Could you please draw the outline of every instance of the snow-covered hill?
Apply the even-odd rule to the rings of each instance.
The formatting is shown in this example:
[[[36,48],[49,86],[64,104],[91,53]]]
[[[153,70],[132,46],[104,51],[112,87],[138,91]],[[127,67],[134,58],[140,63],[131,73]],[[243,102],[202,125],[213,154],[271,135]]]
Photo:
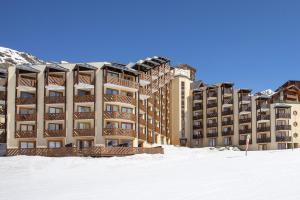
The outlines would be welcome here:
[[[166,147],[164,155],[138,155],[127,157],[105,158],[84,158],[76,157],[54,158],[21,156],[13,157],[0,157],[0,199],[11,200],[48,200],[52,199],[63,200],[101,199],[108,200],[151,200],[155,199],[162,200],[174,199],[179,200],[261,200],[274,199],[295,200],[300,199],[299,187],[300,183],[300,149],[276,151],[248,152],[247,158],[244,151],[219,151],[206,148],[196,149],[172,147]]]
[[[44,63],[43,61],[32,55],[28,53],[22,52],[17,51],[9,48],[1,47],[0,48],[0,66],[6,66],[6,67],[10,65],[23,64],[29,63],[32,64],[39,64]]]
[[[268,90],[261,91],[260,94],[268,96],[271,96],[276,93],[271,89],[266,89]]]

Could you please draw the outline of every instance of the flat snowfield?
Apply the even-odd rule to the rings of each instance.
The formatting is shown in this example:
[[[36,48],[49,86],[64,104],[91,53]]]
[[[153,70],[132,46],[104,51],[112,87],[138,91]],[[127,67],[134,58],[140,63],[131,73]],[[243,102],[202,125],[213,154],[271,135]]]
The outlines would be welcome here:
[[[261,152],[249,152],[245,158],[245,152],[208,150],[208,148],[196,149],[169,147],[165,147],[165,155],[138,155],[120,158],[82,158],[78,157],[56,158],[20,156],[0,158],[0,200],[87,200],[91,199],[104,200],[151,200],[155,199],[172,200],[275,200],[300,200],[300,150],[267,151]]]

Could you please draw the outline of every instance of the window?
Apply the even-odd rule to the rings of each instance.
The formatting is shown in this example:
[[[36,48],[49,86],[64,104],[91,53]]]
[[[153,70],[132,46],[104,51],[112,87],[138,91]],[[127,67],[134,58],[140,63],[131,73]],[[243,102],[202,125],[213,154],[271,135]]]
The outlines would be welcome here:
[[[118,95],[119,93],[119,91],[118,90],[110,89],[106,89],[106,94],[113,95]]]
[[[84,96],[91,95],[91,92],[90,91],[82,90],[78,90],[78,96]]]
[[[48,143],[48,147],[51,148],[61,148],[62,146],[62,142],[60,141],[49,141]]]
[[[225,137],[224,140],[224,144],[225,146],[232,145],[231,138],[232,137]]]
[[[133,97],[133,93],[132,92],[122,91],[120,93],[121,95],[126,96]]]
[[[49,107],[49,113],[63,113],[63,109],[62,108],[54,107]]]
[[[54,97],[63,96],[63,92],[51,91],[49,91],[49,95],[50,97]]]
[[[118,145],[118,140],[113,140],[110,139],[106,140],[106,146],[109,147],[117,147]]]
[[[121,125],[122,129],[133,129],[133,124],[131,123],[122,123]]]
[[[35,110],[36,109],[26,108],[20,108],[19,110],[19,114],[34,114]]]
[[[91,124],[86,122],[81,122],[79,123],[78,124],[78,129],[90,129],[91,128]]]
[[[48,126],[48,130],[63,130],[63,125],[62,124],[54,123],[49,123]]]
[[[106,127],[107,128],[118,128],[119,126],[118,122],[107,122]]]
[[[21,92],[20,95],[21,98],[34,98],[35,96],[35,94],[34,93],[26,92]]]
[[[215,147],[216,145],[216,139],[214,138],[212,138],[208,140],[208,146],[211,147]]]
[[[20,148],[27,148],[25,149],[30,148],[34,148],[35,147],[35,143],[33,142],[20,142]]]
[[[20,130],[23,131],[33,131],[35,126],[34,125],[24,124],[20,124]]]
[[[133,144],[132,140],[120,140],[120,142],[118,146],[127,147],[132,147],[133,145]]]
[[[78,112],[91,112],[91,107],[83,106],[78,106]]]
[[[79,149],[89,148],[93,146],[93,140],[78,140],[77,143]]]
[[[121,111],[124,113],[133,113],[133,109],[132,108],[122,107]]]
[[[119,106],[115,105],[106,105],[106,111],[111,112],[118,112],[119,110]]]
[[[296,116],[298,114],[297,111],[293,111],[293,115]]]
[[[282,143],[278,143],[278,148],[279,150],[286,149],[286,144]]]

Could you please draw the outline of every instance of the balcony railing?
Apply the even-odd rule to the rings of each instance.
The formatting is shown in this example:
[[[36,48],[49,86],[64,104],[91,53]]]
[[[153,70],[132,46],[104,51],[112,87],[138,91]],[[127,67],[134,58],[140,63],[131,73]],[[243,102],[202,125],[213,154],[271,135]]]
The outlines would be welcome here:
[[[203,105],[197,105],[193,107],[194,112],[195,111],[198,110],[202,110],[203,109]]]
[[[29,131],[25,131],[17,130],[15,133],[15,138],[36,138],[37,134],[36,135],[36,130]]]
[[[225,130],[227,131],[222,131],[222,136],[227,136],[235,134],[234,133],[234,131],[232,130]]]
[[[203,125],[193,125],[193,129],[195,130],[196,129],[202,129],[203,127]]]
[[[64,86],[65,82],[64,78],[60,76],[53,76],[49,75],[48,78],[48,85],[55,85]]]
[[[65,103],[65,96],[46,96],[45,99],[45,104],[54,104],[61,103]]]
[[[140,124],[145,126],[146,124],[146,120],[140,117],[139,118],[139,122]]]
[[[32,113],[34,114],[17,114],[16,117],[16,121],[36,121],[36,113]]]
[[[239,99],[239,101],[251,101],[251,96],[241,96]]]
[[[36,104],[36,98],[35,97],[33,98],[23,98],[20,97],[16,98],[16,104],[19,105],[32,104]]]
[[[136,120],[136,118],[135,114],[122,112],[111,112],[105,111],[104,114],[104,119],[122,119],[134,121]]]
[[[63,130],[44,130],[44,137],[64,137],[66,136],[66,132],[63,128]]]
[[[207,127],[209,128],[213,127],[217,127],[218,125],[218,123],[216,122],[212,123],[207,123]]]
[[[136,135],[135,130],[131,129],[127,129],[115,128],[104,128],[103,131],[103,136],[120,136],[135,137]]]
[[[29,78],[19,77],[18,80],[18,86],[34,87],[36,87],[36,84],[37,82],[35,78]]]
[[[65,113],[45,113],[45,120],[65,120]]]
[[[267,127],[257,127],[257,132],[269,132],[270,130],[270,126],[265,126]]]
[[[95,117],[95,112],[74,112],[73,116],[75,120],[76,119],[94,119]]]
[[[231,98],[229,99],[225,99],[223,100],[223,104],[233,104],[233,99]]]
[[[248,134],[252,133],[252,129],[240,129],[239,132],[239,134]]]
[[[234,121],[233,123],[233,120],[228,120],[230,121],[222,121],[222,125],[225,126],[229,125],[233,125]]]
[[[212,112],[214,113],[207,113],[207,118],[211,118],[218,117],[218,113],[216,112]]]
[[[196,120],[203,119],[203,115],[195,115],[197,116],[193,116],[193,120]]]
[[[80,74],[79,72],[78,79],[79,84],[80,83],[92,85],[92,78],[91,74]]]
[[[0,122],[0,129],[6,129],[6,123],[2,122]]]
[[[146,81],[150,82],[151,80],[151,76],[145,73],[141,73],[140,79]]]
[[[239,112],[251,112],[251,110],[252,110],[250,106],[248,107],[241,107],[239,108]]]
[[[291,130],[291,125],[276,125],[276,130]]]
[[[291,142],[292,141],[292,137],[290,136],[276,136],[276,142]]]
[[[242,124],[247,123],[251,123],[252,122],[252,118],[246,118],[242,119],[239,119],[239,123]]]
[[[140,94],[141,95],[150,96],[151,94],[151,89],[149,88],[143,88],[141,86],[139,90]]]
[[[95,129],[91,128],[89,129],[74,129],[73,132],[73,137],[80,136],[95,136]]]
[[[216,102],[212,102],[214,103],[209,103],[207,104],[207,108],[211,108],[219,106],[218,105],[218,103]]]
[[[77,95],[75,96],[74,97],[74,102],[78,103],[89,102],[94,102],[95,100],[95,96],[93,95],[85,95],[83,96]]]
[[[138,139],[145,140],[146,140],[146,134],[140,132],[139,134],[138,132]]]
[[[265,138],[257,138],[257,143],[270,143],[271,142],[271,138],[269,137]]]
[[[202,139],[203,138],[203,134],[193,134],[192,138],[193,136],[193,139]]]
[[[193,100],[203,100],[203,95],[201,94],[195,94],[193,98]]]
[[[121,86],[130,88],[134,89],[138,89],[139,88],[139,84],[136,82],[125,79],[120,78],[111,76],[106,76],[106,83],[110,83],[112,84]]]
[[[227,111],[222,111],[222,115],[224,116],[228,115],[232,115],[233,114],[233,110],[225,110]]]
[[[217,92],[208,92],[207,95],[208,98],[214,97],[215,99],[217,96]]]
[[[130,96],[120,95],[115,95],[105,94],[104,97],[104,101],[107,102],[116,102],[129,104],[134,105],[136,105],[136,99]]]
[[[218,133],[217,132],[213,132],[211,133],[207,133],[207,137],[209,138],[210,137],[218,137]]]
[[[233,89],[231,88],[224,88],[223,93],[226,94],[232,94],[233,93]]]
[[[276,116],[277,120],[279,118],[283,118],[290,119],[291,118],[291,114],[289,113],[277,113]]]
[[[257,121],[266,120],[270,120],[270,115],[261,115],[257,116]]]

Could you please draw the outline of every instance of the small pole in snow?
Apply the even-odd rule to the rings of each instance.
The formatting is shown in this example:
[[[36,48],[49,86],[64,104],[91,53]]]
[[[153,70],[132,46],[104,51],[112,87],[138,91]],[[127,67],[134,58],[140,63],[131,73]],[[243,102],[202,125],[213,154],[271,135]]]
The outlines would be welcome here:
[[[250,140],[250,135],[248,133],[246,140],[246,154],[245,155],[247,156],[248,149]]]

